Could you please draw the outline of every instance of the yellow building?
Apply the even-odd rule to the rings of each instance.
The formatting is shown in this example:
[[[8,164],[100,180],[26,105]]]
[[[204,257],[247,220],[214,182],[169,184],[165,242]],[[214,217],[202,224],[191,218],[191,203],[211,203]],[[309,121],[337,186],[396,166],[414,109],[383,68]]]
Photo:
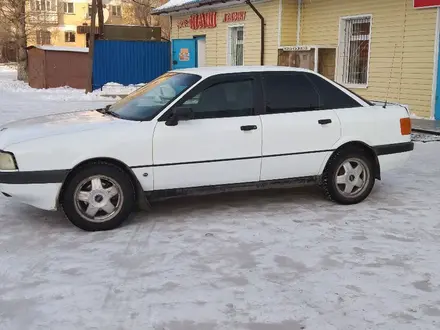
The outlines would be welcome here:
[[[254,1],[202,0],[196,1],[172,0],[155,10],[155,14],[170,15],[172,22],[171,37],[173,41],[173,62],[175,67],[196,66],[245,65],[285,65],[309,68],[321,73],[372,100],[387,100],[408,105],[413,113],[419,116],[440,118],[440,100],[437,85],[440,14],[438,7],[423,7],[434,4],[440,5],[440,0],[266,0]],[[195,51],[191,51],[192,39],[195,44]]]
[[[28,15],[30,24],[33,28],[34,32],[29,36],[28,45],[32,45],[41,44],[59,46],[88,47],[88,35],[84,33],[78,33],[78,26],[91,25],[91,0],[30,0],[29,7],[30,14]],[[125,14],[124,7],[131,5],[120,0],[104,0],[104,16],[105,24],[124,24],[132,22],[132,18]]]

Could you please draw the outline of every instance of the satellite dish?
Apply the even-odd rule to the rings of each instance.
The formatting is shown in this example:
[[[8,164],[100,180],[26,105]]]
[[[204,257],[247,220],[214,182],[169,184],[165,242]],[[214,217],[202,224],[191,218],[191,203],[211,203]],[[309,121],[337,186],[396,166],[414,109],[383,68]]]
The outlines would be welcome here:
[[[107,23],[108,20],[110,15],[109,10],[106,8],[103,9],[104,23]],[[96,22],[98,26],[99,23],[99,16],[97,12],[96,14]]]

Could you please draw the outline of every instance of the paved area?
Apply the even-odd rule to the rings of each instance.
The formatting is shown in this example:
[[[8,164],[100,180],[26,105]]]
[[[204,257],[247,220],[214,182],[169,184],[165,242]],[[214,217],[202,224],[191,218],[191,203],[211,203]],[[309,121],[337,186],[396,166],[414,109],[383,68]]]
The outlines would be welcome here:
[[[82,329],[125,330],[356,330],[365,329],[432,330],[440,328],[440,205],[440,143],[419,134],[413,138],[418,141],[411,160],[400,169],[385,173],[368,200],[356,206],[342,206],[327,202],[317,188],[227,194],[219,196],[188,198],[155,204],[151,213],[138,213],[121,229],[103,233],[85,233],[72,226],[60,212],[46,212],[0,197],[0,330]],[[89,101],[73,91],[31,91],[8,80],[0,74],[0,125],[9,120],[40,114],[94,107],[108,101],[97,98]]]

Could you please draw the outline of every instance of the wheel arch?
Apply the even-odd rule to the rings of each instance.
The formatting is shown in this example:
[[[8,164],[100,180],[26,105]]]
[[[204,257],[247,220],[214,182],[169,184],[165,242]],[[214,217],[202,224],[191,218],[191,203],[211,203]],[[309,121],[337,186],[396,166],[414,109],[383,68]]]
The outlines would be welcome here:
[[[371,157],[374,162],[374,175],[376,179],[381,180],[381,174],[380,163],[377,155],[373,148],[366,143],[361,141],[350,141],[341,145],[336,149],[334,150],[330,156],[326,161],[322,171],[320,172],[322,173],[325,171],[330,161],[334,156],[336,154],[341,150],[351,148],[363,150],[365,152]]]
[[[101,162],[113,165],[118,167],[128,174],[130,178],[135,189],[135,196],[137,204],[144,207],[151,208],[145,196],[144,192],[140,183],[132,169],[128,165],[121,161],[117,159],[108,157],[96,157],[94,158],[90,158],[82,161],[73,167],[69,172],[65,178],[59,191],[57,199],[57,206],[61,205],[65,187],[66,185],[72,177],[81,167],[86,166],[92,163]]]

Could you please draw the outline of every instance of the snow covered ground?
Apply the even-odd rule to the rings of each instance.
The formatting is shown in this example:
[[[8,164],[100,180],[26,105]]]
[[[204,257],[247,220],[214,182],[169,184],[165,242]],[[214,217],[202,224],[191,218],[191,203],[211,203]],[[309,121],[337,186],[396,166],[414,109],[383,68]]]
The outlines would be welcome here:
[[[440,143],[418,134],[416,140],[431,140],[426,143],[418,142],[411,160],[403,168],[384,174],[368,200],[358,206],[339,206],[326,201],[317,189],[303,189],[232,194],[199,198],[190,198],[157,204],[151,214],[140,213],[119,230],[103,233],[85,233],[70,225],[61,213],[46,212],[0,197],[0,330],[63,329],[221,330],[287,330],[440,329]],[[91,95],[69,89],[37,91],[13,81],[14,73],[3,69],[0,73],[0,125],[11,120],[42,114],[99,107],[114,102],[95,93]]]

